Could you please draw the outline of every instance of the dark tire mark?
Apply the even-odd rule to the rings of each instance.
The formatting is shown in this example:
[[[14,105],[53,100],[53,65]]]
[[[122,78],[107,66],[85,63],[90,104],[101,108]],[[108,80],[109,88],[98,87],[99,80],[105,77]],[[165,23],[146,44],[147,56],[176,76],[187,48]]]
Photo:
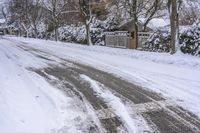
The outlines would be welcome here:
[[[148,112],[142,115],[147,118],[149,119],[146,119],[151,121],[148,121],[150,125],[152,122],[157,126],[157,130],[158,128],[159,132],[164,133],[192,133],[196,132],[187,125],[184,125],[182,122],[170,115],[165,111],[164,110],[162,111],[158,111]]]
[[[73,71],[77,71],[80,73],[84,74],[101,83],[117,92],[130,100],[134,103],[137,104],[149,102],[152,102],[152,98],[153,99],[157,101],[164,100],[164,98],[163,98],[156,93],[149,91],[146,90],[134,84],[117,77],[116,77],[113,75],[96,69],[92,68],[91,67],[78,64],[76,64],[78,67],[71,68],[75,70]]]
[[[181,107],[168,107],[169,109],[176,113],[183,118],[189,122],[196,127],[199,127],[199,128],[194,129],[198,131],[199,133],[200,131],[200,119],[195,115],[191,113],[188,111],[187,111]]]
[[[119,127],[124,124],[117,120],[119,119],[117,117],[113,117],[113,118],[106,119],[102,119],[100,120],[101,122],[105,128],[105,129],[111,133],[117,133],[117,128],[113,128],[113,129],[110,127]]]

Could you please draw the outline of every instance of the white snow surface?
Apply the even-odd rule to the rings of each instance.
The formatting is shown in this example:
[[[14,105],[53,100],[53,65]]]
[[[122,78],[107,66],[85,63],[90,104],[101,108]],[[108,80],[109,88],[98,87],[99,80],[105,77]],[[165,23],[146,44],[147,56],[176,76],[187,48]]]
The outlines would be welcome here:
[[[0,70],[0,127],[0,133],[57,133],[65,128],[65,132],[79,132],[75,126],[77,124],[72,121],[79,116],[80,118],[85,117],[81,113],[71,107],[72,99],[71,99],[50,85],[42,78],[33,72],[29,71],[24,68],[28,67],[41,68],[46,66],[46,63],[33,56],[30,54],[25,53],[9,41],[4,40],[0,40],[0,63],[1,61]]]
[[[64,124],[68,123],[69,126],[67,131],[78,132],[75,126],[77,124],[69,121],[78,116],[84,119],[84,115],[76,112],[73,108],[68,108],[65,106],[70,106],[71,99],[66,97],[61,93],[51,86],[37,75],[26,70],[25,67],[32,67],[39,68],[44,67],[48,64],[42,61],[30,54],[26,53],[17,47],[17,45],[26,45],[50,53],[49,58],[54,58],[50,55],[55,55],[66,59],[92,66],[96,68],[113,74],[134,83],[142,86],[146,89],[157,92],[169,99],[173,100],[186,109],[190,110],[195,114],[200,117],[200,58],[188,55],[179,54],[171,55],[167,53],[153,53],[134,50],[120,49],[98,46],[86,46],[82,45],[33,39],[13,37],[4,37],[6,38],[0,41],[0,59],[1,63],[0,70],[0,89],[0,132],[13,133],[39,133],[50,132],[51,130],[56,131],[61,128]],[[104,96],[103,93],[99,95]],[[65,105],[64,109],[61,107]],[[66,112],[63,114],[60,112]]]

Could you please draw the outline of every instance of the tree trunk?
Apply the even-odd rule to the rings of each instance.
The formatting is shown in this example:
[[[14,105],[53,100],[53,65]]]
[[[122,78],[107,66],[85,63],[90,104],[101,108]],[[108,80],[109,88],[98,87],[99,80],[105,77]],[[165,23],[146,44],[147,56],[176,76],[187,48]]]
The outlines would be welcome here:
[[[38,26],[34,25],[34,30],[35,38],[38,38],[37,31],[37,27]]]
[[[90,24],[92,19],[90,6],[90,2],[89,0],[88,7],[89,5],[88,9],[89,11],[87,11],[87,9],[83,8],[88,5],[86,4],[85,1],[80,2],[82,1],[80,0],[79,1],[80,12],[84,25],[85,25],[86,35],[87,44],[90,45],[92,45],[91,37],[90,30]],[[89,12],[89,14],[87,13]]]
[[[87,44],[90,45],[92,45],[90,33],[90,23],[87,22],[87,15],[86,17],[82,10],[81,9],[81,13],[84,24],[85,25],[86,35]]]
[[[171,15],[170,13],[170,18],[171,32],[171,40],[170,44],[171,50],[171,54],[174,54],[176,51],[176,46],[177,32],[177,25],[176,21],[177,13],[177,5],[176,0],[171,0],[170,11]]]
[[[147,32],[147,25],[146,22],[143,26],[143,32]]]
[[[134,29],[135,31],[134,30],[135,34],[135,39],[136,49],[138,46],[138,22],[137,9],[137,0],[133,0],[132,3],[133,1],[132,5],[133,3],[133,21]]]
[[[58,41],[58,29],[56,25],[54,31],[55,29],[55,41]]]
[[[92,44],[90,33],[90,26],[91,25],[87,24],[87,20],[85,18],[84,23],[85,23],[86,35],[87,44],[89,45],[93,45]]]
[[[177,11],[176,22],[177,28],[176,26],[177,30],[176,35],[177,33],[176,37],[177,41],[176,42],[176,47],[177,51],[180,51],[180,45],[179,32],[180,32],[179,25],[179,11]],[[177,10],[178,10],[178,9],[177,8]]]
[[[137,22],[134,22],[134,26],[135,32],[134,30],[135,34],[135,40],[136,48],[138,48],[138,27]]]

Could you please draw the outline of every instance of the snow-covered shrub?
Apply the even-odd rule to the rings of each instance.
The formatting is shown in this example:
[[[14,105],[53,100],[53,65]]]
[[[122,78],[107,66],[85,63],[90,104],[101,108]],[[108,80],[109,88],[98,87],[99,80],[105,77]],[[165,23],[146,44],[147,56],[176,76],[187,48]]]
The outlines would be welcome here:
[[[59,37],[59,40],[68,42],[83,43],[83,44],[86,43],[85,33],[85,29],[84,26],[77,27],[73,25],[69,26],[61,27],[58,29],[59,36],[58,34]]]
[[[104,21],[96,20],[98,19],[94,18],[93,19],[90,25],[90,30],[92,43],[95,45],[103,45],[105,44],[104,39],[105,37],[104,32],[107,31],[112,31],[117,29],[118,27],[117,19],[116,16],[110,16]],[[61,41],[78,43],[85,44],[87,43],[86,36],[86,32],[85,27],[82,23],[82,25],[69,25],[63,26],[58,28],[58,39]],[[55,36],[54,27],[53,25],[46,25],[42,22],[37,25],[37,37],[41,39],[44,39],[55,40]],[[29,25],[26,31],[24,28],[21,34],[23,35],[21,36],[33,38],[36,38],[34,28],[30,25]],[[48,27],[48,29],[45,28]],[[28,30],[28,34],[27,32]]]
[[[91,24],[90,30],[91,34],[91,39],[93,44],[96,45],[103,45],[104,43],[104,38],[103,40],[104,35],[105,25],[104,25],[105,23],[94,18]]]
[[[45,24],[41,22],[37,27],[38,27],[37,32],[37,34],[38,38],[42,39],[45,38],[46,34],[46,25]]]
[[[195,22],[193,25],[191,25],[193,26],[181,32],[180,37],[181,51],[186,54],[197,55],[195,56],[200,56],[200,21]]]
[[[91,39],[93,44],[96,45],[103,45],[104,43],[104,42],[103,39],[104,41],[103,37],[104,37],[103,33],[103,29],[99,28],[91,28]]]
[[[160,30],[156,31],[151,35],[147,41],[143,46],[143,50],[149,51],[160,52],[169,52],[170,50],[170,37],[167,31],[158,31]]]
[[[107,30],[108,31],[118,30],[117,29],[119,24],[116,16],[111,16],[107,18],[103,23],[103,28]]]
[[[114,17],[110,17],[104,21],[97,20],[96,18],[93,19],[91,25],[90,24],[91,39],[93,44],[96,45],[103,45],[105,44],[104,40],[105,34],[104,36],[104,31],[110,31],[116,29],[117,29],[117,25],[115,21],[113,20],[115,19]],[[87,42],[86,39],[86,35],[85,26],[83,25],[79,26],[69,25],[68,26],[62,27],[60,27],[58,31],[59,33],[59,40],[68,42],[72,42],[84,44]]]

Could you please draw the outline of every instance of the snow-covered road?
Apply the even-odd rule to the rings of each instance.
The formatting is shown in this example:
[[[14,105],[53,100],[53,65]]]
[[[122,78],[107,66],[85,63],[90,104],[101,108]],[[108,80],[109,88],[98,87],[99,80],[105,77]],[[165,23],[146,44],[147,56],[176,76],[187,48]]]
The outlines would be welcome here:
[[[87,122],[87,114],[78,108],[74,107],[75,106],[74,101],[70,97],[66,97],[63,92],[59,91],[53,87],[48,83],[43,78],[39,76],[34,72],[27,69],[30,68],[40,68],[47,67],[48,60],[43,60],[40,58],[24,51],[16,46],[13,42],[5,40],[0,40],[0,63],[1,61],[0,71],[1,75],[0,76],[0,133],[61,133],[66,132],[73,133],[80,133],[78,128],[80,124],[84,129],[87,124],[83,124],[83,122]]]
[[[175,125],[177,131],[183,130],[192,131],[183,125],[198,126],[198,118],[189,118],[190,114],[186,115],[184,110],[176,106],[178,105],[200,117],[200,59],[197,57],[193,57],[185,55],[176,55],[172,56],[167,54],[142,52],[131,50],[110,48],[95,46],[85,46],[40,40],[10,37],[0,40],[0,57],[1,65],[0,70],[1,74],[0,78],[1,84],[0,97],[1,95],[0,106],[0,132],[17,133],[35,132],[40,133],[59,132],[77,132],[88,131],[103,132],[108,131],[108,125],[119,128],[112,131],[142,132],[155,130],[144,121],[150,122],[143,118],[148,118],[159,128],[159,122],[163,121],[163,125],[170,126],[166,121],[177,122]],[[75,86],[77,92],[81,92],[79,95],[82,100],[73,95],[75,93],[65,90],[66,94],[62,95],[63,88],[69,88]],[[89,82],[91,90],[87,90],[88,87],[84,84],[76,85],[80,82]],[[168,129],[162,128],[157,130],[163,131],[173,131],[173,128]],[[103,107],[110,116],[105,116],[101,107]],[[158,111],[159,108],[165,109],[168,113]],[[110,75],[97,70],[98,69],[110,73],[115,76]],[[136,89],[132,85],[142,86],[143,88]],[[87,67],[76,65],[76,63],[86,65]],[[159,96],[151,91],[155,91],[161,95]],[[195,119],[197,123],[190,123]],[[30,131],[30,129],[37,129],[37,131]],[[152,109],[155,112],[147,112]],[[62,91],[55,89],[59,87]],[[115,121],[113,125],[109,122]],[[97,69],[88,68],[91,66]],[[70,71],[65,71],[68,67]],[[63,71],[63,65],[66,67]],[[71,81],[70,84],[65,81]],[[46,82],[43,77],[47,78]],[[105,108],[107,105],[110,109]],[[173,117],[169,116],[169,112]],[[103,121],[99,117],[104,118]],[[9,124],[12,120],[13,124]],[[95,95],[99,96],[96,99]],[[183,124],[179,123],[181,120]]]

